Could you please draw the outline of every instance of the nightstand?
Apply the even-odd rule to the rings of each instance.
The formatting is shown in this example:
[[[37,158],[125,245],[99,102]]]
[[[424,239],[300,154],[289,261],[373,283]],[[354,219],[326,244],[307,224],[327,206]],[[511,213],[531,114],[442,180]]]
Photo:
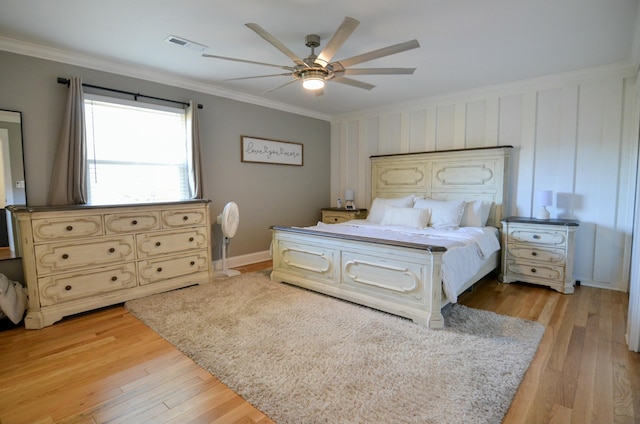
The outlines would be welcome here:
[[[367,215],[367,209],[360,209],[350,210],[343,208],[321,208],[322,216],[322,223],[332,224],[349,221],[355,219],[366,219]]]
[[[579,225],[579,221],[567,219],[552,219],[544,220],[522,217],[511,217],[502,220],[502,259],[500,281],[507,283],[519,281],[548,286],[562,293],[569,294],[574,292],[575,279],[573,273],[575,238],[575,233]]]

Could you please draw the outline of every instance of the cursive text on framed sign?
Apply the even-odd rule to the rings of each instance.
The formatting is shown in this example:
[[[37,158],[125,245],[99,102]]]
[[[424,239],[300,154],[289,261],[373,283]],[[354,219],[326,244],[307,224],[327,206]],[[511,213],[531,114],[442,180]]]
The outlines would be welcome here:
[[[303,165],[303,144],[298,143],[278,141],[246,136],[241,136],[241,162],[253,162],[273,164],[279,164],[301,166]]]

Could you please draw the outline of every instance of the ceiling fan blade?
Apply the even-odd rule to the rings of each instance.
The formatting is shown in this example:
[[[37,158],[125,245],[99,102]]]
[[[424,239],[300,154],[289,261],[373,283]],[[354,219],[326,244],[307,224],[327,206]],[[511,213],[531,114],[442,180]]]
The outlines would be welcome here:
[[[202,54],[203,57],[213,58],[226,60],[244,63],[256,64],[266,66],[275,67],[286,70],[294,71],[295,69],[291,67],[260,62],[248,60],[234,58],[214,55],[208,54]]]
[[[357,27],[360,22],[354,18],[346,17],[322,51],[313,62],[319,65],[325,67],[338,50]]]
[[[416,39],[410,41],[386,47],[339,61],[342,66],[346,68],[350,66],[369,61],[386,56],[395,54],[419,47],[421,47]]]
[[[358,69],[354,68],[344,69],[344,75],[374,75],[407,74],[413,74],[416,68],[362,68]]]
[[[269,90],[266,91],[261,94],[267,94],[275,91],[286,86],[296,82],[298,81],[297,79],[293,79],[293,80]]]
[[[269,77],[280,76],[291,76],[294,74],[292,73],[283,73],[279,74],[261,75],[260,76],[240,77],[236,78],[224,79],[223,81],[245,80],[252,79]]]
[[[345,78],[340,76],[335,76],[330,80],[340,83],[368,90],[375,88],[375,86],[370,84],[355,80],[349,78]]]
[[[295,63],[300,66],[308,67],[308,65],[299,57],[282,43],[270,34],[257,24],[253,23],[244,24],[251,29],[283,53],[288,57]]]

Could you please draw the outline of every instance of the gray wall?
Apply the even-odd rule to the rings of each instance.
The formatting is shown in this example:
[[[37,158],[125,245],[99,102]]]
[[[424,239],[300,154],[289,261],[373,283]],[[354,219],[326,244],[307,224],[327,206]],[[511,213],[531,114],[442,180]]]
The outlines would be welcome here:
[[[46,204],[50,176],[66,98],[66,86],[56,83],[57,77],[81,76],[86,83],[182,101],[194,100],[205,106],[199,112],[205,180],[204,184],[205,197],[212,200],[212,221],[219,214],[227,201],[236,201],[240,210],[240,227],[230,246],[229,256],[238,256],[269,250],[270,236],[269,225],[313,225],[320,217],[320,208],[330,205],[330,122],[166,85],[56,62],[0,51],[0,109],[22,111],[27,193],[28,204],[32,206]],[[302,167],[241,162],[240,135],[303,143],[304,147],[304,163]],[[219,228],[214,228],[214,235],[219,235]],[[214,249],[214,257],[218,258],[218,249]]]

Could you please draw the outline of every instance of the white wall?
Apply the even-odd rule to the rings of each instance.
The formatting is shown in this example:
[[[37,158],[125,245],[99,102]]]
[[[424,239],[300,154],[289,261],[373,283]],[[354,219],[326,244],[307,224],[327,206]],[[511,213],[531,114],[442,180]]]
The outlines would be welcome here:
[[[525,216],[535,215],[534,194],[537,190],[554,190],[554,204],[550,209],[552,218],[578,218],[581,222],[577,235],[575,274],[582,284],[624,291],[628,291],[631,237],[633,221],[638,130],[635,108],[636,73],[632,65],[622,64],[488,87],[355,114],[332,118],[332,171],[331,192],[332,204],[348,188],[356,189],[356,205],[367,208],[371,203],[369,157],[373,155],[504,145],[514,146],[510,176],[510,199],[506,214]]]

